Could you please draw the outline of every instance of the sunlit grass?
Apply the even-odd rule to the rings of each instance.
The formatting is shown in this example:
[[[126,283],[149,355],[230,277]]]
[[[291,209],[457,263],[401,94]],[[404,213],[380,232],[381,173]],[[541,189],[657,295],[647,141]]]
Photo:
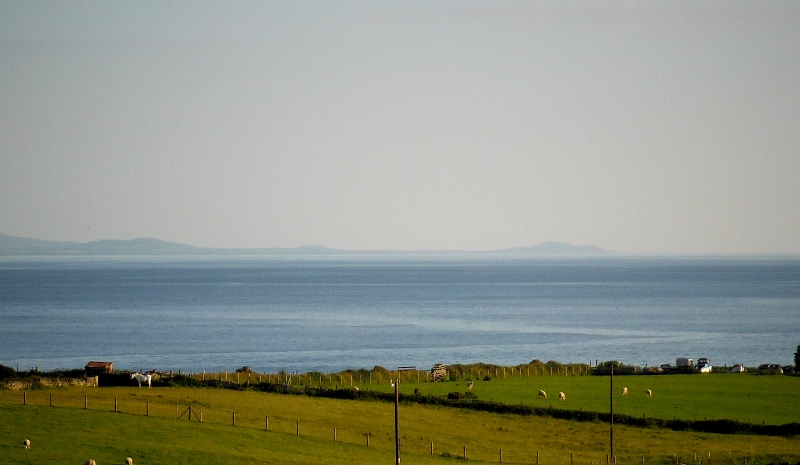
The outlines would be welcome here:
[[[24,407],[22,391],[0,390],[0,455],[5,463],[80,463],[91,457],[101,464],[122,462],[125,456],[138,457],[137,463],[392,463],[394,459],[394,409],[391,403],[372,401],[352,401],[218,389],[182,388],[67,388],[26,391]],[[504,463],[533,463],[554,464],[604,462],[609,449],[609,424],[597,422],[580,423],[533,416],[524,417],[402,403],[399,417],[405,463],[447,463],[465,452],[470,461],[499,462],[501,448]],[[615,430],[615,452],[620,463],[674,463],[677,456],[685,463],[707,461],[709,451],[715,463],[741,463],[745,457],[752,464],[786,459],[795,464],[800,458],[800,443],[795,439],[759,436],[703,434],[618,426]],[[796,380],[785,377],[748,376],[734,379],[722,374],[715,378],[696,375],[684,377],[618,377],[629,389],[628,396],[614,398],[620,409],[651,405],[651,412],[667,412],[676,405],[719,403],[718,414],[729,401],[719,397],[738,390],[738,406],[747,411],[778,409],[750,389],[777,389],[779,398],[797,386]],[[572,408],[576,405],[607,407],[608,377],[565,377],[561,380],[541,377],[537,379],[510,378],[476,382],[473,389],[479,397],[511,402],[524,398],[525,403]],[[467,389],[464,383],[424,383],[420,389],[444,392]],[[540,387],[552,391],[548,400],[533,397]],[[204,422],[186,418],[189,404]],[[31,451],[24,451],[20,442],[27,437],[34,441]],[[390,384],[361,386],[365,389],[391,390]],[[552,398],[560,389],[568,393],[565,403]],[[415,384],[407,380],[400,385],[403,392],[412,392]],[[646,398],[641,381],[654,390],[654,397]],[[682,386],[685,391],[678,395],[669,391]],[[697,389],[685,387],[697,382]]]

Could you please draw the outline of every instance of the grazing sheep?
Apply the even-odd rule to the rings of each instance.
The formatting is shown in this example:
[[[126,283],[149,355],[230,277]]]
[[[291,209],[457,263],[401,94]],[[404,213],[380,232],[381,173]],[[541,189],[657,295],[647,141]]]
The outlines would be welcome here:
[[[470,380],[467,385],[468,389],[472,389],[474,384],[472,380]]]
[[[565,393],[563,392],[559,392],[559,400],[565,400],[566,398]]]
[[[23,444],[23,445],[25,449],[30,449],[30,447],[31,443],[29,439],[24,439]]]
[[[646,390],[646,395],[648,396],[652,396],[652,391],[649,389]]]
[[[91,459],[84,461],[84,465],[97,465],[95,460]]]
[[[628,388],[627,387],[623,387],[622,391],[622,395],[627,395],[628,391]]]
[[[131,457],[126,457],[125,461],[125,465],[133,465],[133,461]]]
[[[545,391],[544,390],[540,390],[538,394],[539,397],[547,398],[547,395]]]

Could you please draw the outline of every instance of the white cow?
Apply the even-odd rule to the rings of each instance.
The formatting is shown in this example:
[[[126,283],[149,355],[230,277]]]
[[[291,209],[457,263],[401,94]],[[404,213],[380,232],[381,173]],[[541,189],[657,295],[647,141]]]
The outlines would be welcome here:
[[[622,395],[627,395],[628,391],[628,388],[627,387],[623,387],[622,391]]]
[[[646,395],[648,396],[652,396],[652,392],[651,389],[647,389],[646,391]]]
[[[84,461],[84,465],[97,465],[95,460],[91,459]]]
[[[125,465],[133,465],[133,461],[131,457],[126,457],[125,461]]]
[[[23,444],[24,448],[26,449],[30,449],[31,441],[28,439],[24,439]]]
[[[565,393],[563,392],[559,392],[559,400],[565,400],[566,398]]]
[[[131,376],[131,380],[136,379],[138,383],[140,388],[143,382],[147,382],[148,388],[151,388],[152,375],[150,374],[132,373]]]
[[[547,395],[545,391],[544,390],[540,390],[538,393],[538,396],[546,399],[547,397]]]

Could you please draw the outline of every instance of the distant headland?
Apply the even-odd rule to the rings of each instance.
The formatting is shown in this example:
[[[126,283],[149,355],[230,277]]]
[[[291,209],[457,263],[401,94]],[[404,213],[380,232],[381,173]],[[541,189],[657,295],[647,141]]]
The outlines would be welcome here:
[[[212,248],[200,247],[150,238],[140,238],[128,240],[103,240],[87,242],[65,241],[54,241],[12,236],[0,233],[0,256],[199,256],[223,256],[320,255],[380,255],[427,254],[438,255],[461,254],[490,254],[508,256],[612,256],[620,253],[592,245],[577,245],[561,242],[545,242],[534,246],[518,247],[485,251],[467,251],[461,250],[427,251],[371,250],[350,250],[336,249],[323,246],[305,246],[290,248]]]

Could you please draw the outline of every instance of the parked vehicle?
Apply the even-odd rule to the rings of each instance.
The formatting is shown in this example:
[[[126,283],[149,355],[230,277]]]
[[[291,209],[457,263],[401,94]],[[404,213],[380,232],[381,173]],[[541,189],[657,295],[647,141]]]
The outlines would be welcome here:
[[[708,358],[702,357],[703,358],[699,358],[696,366],[701,373],[711,373],[713,368],[710,361]]]
[[[745,372],[745,368],[743,364],[736,364],[731,368],[730,372],[733,373],[741,373]]]
[[[757,372],[761,374],[783,374],[783,368],[778,364],[763,364],[758,367]]]
[[[681,357],[676,359],[676,367],[693,367],[694,363],[693,359]]]

